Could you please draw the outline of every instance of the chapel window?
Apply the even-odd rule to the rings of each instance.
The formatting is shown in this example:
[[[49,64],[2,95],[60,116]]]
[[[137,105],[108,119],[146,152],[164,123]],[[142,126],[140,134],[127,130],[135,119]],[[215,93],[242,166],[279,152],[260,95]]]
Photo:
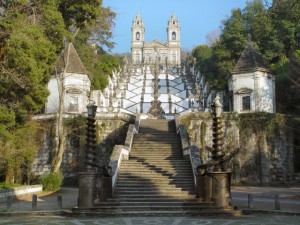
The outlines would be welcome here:
[[[73,96],[71,97],[70,98],[69,111],[77,111],[79,110],[78,97]]]
[[[242,110],[250,110],[251,108],[251,101],[250,96],[243,96],[242,99]]]

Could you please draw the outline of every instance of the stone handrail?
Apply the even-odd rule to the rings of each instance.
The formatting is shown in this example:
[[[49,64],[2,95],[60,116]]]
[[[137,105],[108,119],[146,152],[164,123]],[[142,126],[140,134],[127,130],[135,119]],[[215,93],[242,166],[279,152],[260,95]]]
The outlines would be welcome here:
[[[140,123],[140,116],[138,115],[135,120],[135,124],[131,124],[129,125],[124,145],[116,145],[113,150],[112,155],[110,159],[109,166],[111,166],[113,174],[112,179],[112,186],[113,190],[114,190],[118,173],[123,159],[124,160],[128,160],[133,140],[134,134],[137,134],[139,129]]]
[[[188,139],[188,135],[183,124],[179,124],[178,120],[176,120],[177,133],[179,133],[181,140],[183,152],[184,157],[186,157],[190,159],[191,164],[193,171],[194,179],[194,183],[196,186],[196,176],[198,172],[197,171],[197,167],[201,164],[199,152],[198,148],[195,146],[191,146]]]
[[[121,166],[122,160],[128,160],[129,154],[129,150],[125,149],[123,145],[115,145],[112,155],[110,159],[109,165],[112,169],[113,173],[112,180],[112,186],[113,190],[114,190],[120,166]]]

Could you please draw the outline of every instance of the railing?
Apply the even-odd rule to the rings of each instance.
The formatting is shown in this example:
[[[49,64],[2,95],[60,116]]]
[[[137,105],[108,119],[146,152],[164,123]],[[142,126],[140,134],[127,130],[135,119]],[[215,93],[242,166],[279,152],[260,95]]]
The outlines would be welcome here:
[[[115,188],[116,182],[118,175],[119,170],[121,166],[122,160],[128,160],[134,136],[134,135],[138,133],[140,125],[140,120],[141,116],[138,114],[135,120],[135,124],[131,124],[129,125],[124,145],[117,145],[114,147],[112,155],[110,159],[109,166],[111,166],[113,173],[112,179],[112,183],[113,193]]]

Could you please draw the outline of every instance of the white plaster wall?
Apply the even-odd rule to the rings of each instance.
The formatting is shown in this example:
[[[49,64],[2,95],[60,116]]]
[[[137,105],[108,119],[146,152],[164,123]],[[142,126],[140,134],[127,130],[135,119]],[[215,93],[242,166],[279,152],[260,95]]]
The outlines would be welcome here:
[[[57,82],[56,78],[52,77],[51,77],[47,86],[48,89],[50,93],[48,97],[47,102],[45,106],[45,112],[46,114],[51,113],[58,112],[59,102],[59,96]]]
[[[259,89],[260,87],[259,93],[258,91],[260,102],[259,100],[259,105],[257,106],[257,110],[260,111],[268,112],[273,113],[273,88],[272,79],[267,77],[268,76],[264,76],[259,78]]]
[[[250,76],[240,77],[236,77],[236,81],[234,85],[234,93],[239,90],[243,88],[246,88],[254,90],[254,82],[253,75],[248,75]]]

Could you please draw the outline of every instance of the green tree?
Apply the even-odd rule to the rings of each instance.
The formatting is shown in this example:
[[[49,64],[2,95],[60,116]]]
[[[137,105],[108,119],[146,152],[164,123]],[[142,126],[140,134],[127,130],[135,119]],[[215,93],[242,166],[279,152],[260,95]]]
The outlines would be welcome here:
[[[26,151],[30,151],[24,143],[29,139],[22,135],[28,127],[29,120],[29,116],[33,114],[38,113],[42,110],[48,95],[48,91],[46,86],[53,71],[54,63],[57,59],[62,49],[65,41],[73,41],[73,36],[76,36],[79,30],[88,30],[86,39],[81,45],[88,49],[91,43],[90,38],[95,39],[101,45],[105,45],[110,48],[114,46],[108,39],[112,36],[111,29],[113,25],[114,13],[108,8],[103,8],[101,0],[80,1],[72,0],[44,0],[38,1],[16,0],[0,2],[0,90],[0,123],[0,139],[2,155],[6,154],[7,168],[6,173],[8,177],[19,177],[16,167],[23,168],[25,164],[21,163],[12,164],[14,156],[20,162],[22,157],[28,164],[28,169],[32,160],[27,159]],[[63,152],[58,152],[57,157],[62,158]],[[93,65],[95,69],[98,62],[94,61]],[[59,171],[60,165],[57,165],[54,168]],[[103,30],[95,32],[97,27]],[[62,139],[62,146],[64,146],[64,139]],[[101,73],[95,70],[95,74]],[[54,161],[61,161],[58,158]],[[23,147],[17,143],[22,143]],[[18,181],[23,180],[18,178]]]

